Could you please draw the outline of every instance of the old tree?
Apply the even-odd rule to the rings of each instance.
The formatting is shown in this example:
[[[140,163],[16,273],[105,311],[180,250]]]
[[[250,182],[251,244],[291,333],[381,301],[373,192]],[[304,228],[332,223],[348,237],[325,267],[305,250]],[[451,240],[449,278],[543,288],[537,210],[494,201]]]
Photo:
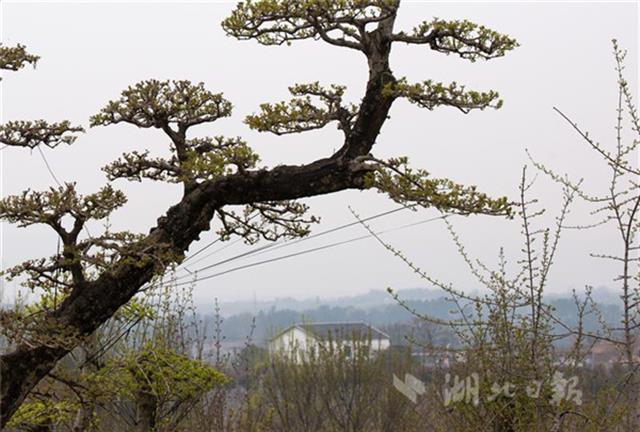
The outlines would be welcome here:
[[[28,191],[0,200],[0,219],[23,227],[46,224],[60,237],[60,252],[55,256],[25,262],[5,271],[5,277],[15,278],[28,288],[57,293],[59,301],[47,302],[36,312],[2,311],[2,334],[11,341],[11,351],[1,356],[2,426],[9,419],[33,388],[59,361],[172,264],[181,262],[192,243],[218,218],[222,237],[243,236],[250,242],[306,235],[312,217],[305,216],[306,206],[294,200],[349,189],[378,189],[397,201],[463,214],[508,215],[510,206],[505,198],[493,199],[469,186],[462,186],[450,180],[431,178],[425,170],[412,170],[403,156],[386,161],[373,157],[372,150],[393,103],[402,98],[429,110],[445,105],[466,113],[475,109],[500,108],[498,93],[470,91],[459,85],[428,81],[413,83],[394,75],[388,59],[394,43],[413,44],[471,61],[498,58],[518,45],[513,39],[471,22],[434,19],[420,23],[411,30],[398,30],[394,26],[399,0],[261,0],[239,4],[222,25],[227,34],[241,40],[254,39],[263,45],[282,45],[308,38],[359,52],[368,63],[368,78],[361,101],[355,104],[343,101],[344,86],[310,83],[291,86],[291,101],[260,105],[260,110],[246,119],[248,127],[278,135],[300,133],[336,123],[343,136],[340,149],[330,156],[302,165],[259,166],[258,156],[239,138],[189,136],[191,127],[231,115],[232,104],[200,83],[149,80],[133,84],[89,120],[92,127],[127,123],[142,128],[160,128],[166,135],[173,154],[169,159],[153,158],[147,150],[130,152],[103,168],[109,181],[146,179],[183,184],[182,198],[162,215],[147,235],[118,232],[87,233],[83,226],[90,220],[101,220],[126,203],[126,195],[109,184],[92,195],[80,196],[72,183],[44,191]],[[34,121],[12,121],[0,126],[0,142],[6,146],[28,148],[72,144],[83,128],[66,122]],[[0,68],[13,71],[35,64],[38,58],[19,46],[0,46]]]

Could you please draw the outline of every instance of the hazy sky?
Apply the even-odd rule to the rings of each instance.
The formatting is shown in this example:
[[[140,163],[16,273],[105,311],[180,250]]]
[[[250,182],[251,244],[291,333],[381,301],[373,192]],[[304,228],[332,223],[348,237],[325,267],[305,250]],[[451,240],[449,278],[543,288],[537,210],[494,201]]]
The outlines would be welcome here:
[[[396,28],[408,29],[435,16],[445,19],[468,19],[516,37],[521,46],[503,58],[474,63],[432,52],[421,46],[394,45],[391,65],[396,75],[418,80],[458,81],[478,90],[497,89],[506,103],[503,108],[464,115],[450,107],[428,112],[402,100],[396,103],[373,152],[378,156],[408,155],[414,165],[498,196],[516,197],[522,166],[528,162],[525,148],[537,159],[576,178],[584,177],[587,187],[600,192],[607,186],[605,167],[551,108],[557,105],[604,144],[613,145],[617,90],[611,41],[615,36],[629,52],[626,73],[635,91],[637,79],[638,15],[636,3],[403,2]],[[1,1],[3,44],[24,43],[41,58],[37,68],[2,75],[2,120],[46,118],[51,121],[67,119],[88,127],[88,118],[129,85],[147,78],[202,80],[212,91],[222,91],[234,105],[234,116],[197,129],[197,134],[241,135],[259,152],[265,165],[306,162],[329,154],[342,144],[334,124],[320,131],[281,138],[248,130],[242,120],[262,103],[287,99],[287,85],[315,81],[347,85],[349,98],[356,102],[362,96],[366,77],[365,57],[354,51],[311,41],[298,42],[289,47],[264,47],[253,41],[238,41],[225,35],[219,24],[231,11],[234,2],[51,2]],[[197,300],[252,298],[337,296],[377,289],[427,286],[419,277],[370,238],[365,240],[201,281],[196,290]],[[60,181],[77,181],[80,192],[91,193],[107,181],[100,168],[126,151],[149,149],[159,156],[167,152],[167,139],[158,132],[122,125],[91,129],[72,146],[43,152]],[[440,221],[388,233],[385,238],[433,276],[466,289],[478,288]],[[588,257],[588,252],[613,252],[617,245],[613,231],[606,229],[564,235],[549,289],[555,292],[591,285],[610,285],[616,268]],[[521,241],[518,221],[479,216],[452,220],[470,254],[493,265],[501,245],[513,263],[520,257]],[[115,185],[128,193],[130,203],[112,216],[113,227],[145,232],[180,195],[177,186],[151,182],[131,183],[121,180]],[[350,191],[306,200],[313,213],[323,218],[313,233],[354,221],[348,205],[364,216],[395,208],[396,204],[374,191]],[[55,184],[39,153],[12,148],[0,151],[3,197],[29,188],[42,189]],[[56,240],[45,228],[20,229],[4,224],[1,238],[3,266],[55,252]],[[357,226],[250,259],[236,260],[203,273],[201,277],[251,262],[312,248],[366,234],[362,227]],[[561,197],[559,187],[540,175],[532,193],[548,211],[547,224],[553,221]],[[437,216],[436,210],[403,211],[371,222],[374,229],[384,230]],[[192,270],[249,250],[239,242],[194,265]],[[588,208],[577,205],[570,218],[574,223],[589,221]],[[216,238],[212,230],[191,251]],[[5,284],[6,296],[10,298],[16,287]]]

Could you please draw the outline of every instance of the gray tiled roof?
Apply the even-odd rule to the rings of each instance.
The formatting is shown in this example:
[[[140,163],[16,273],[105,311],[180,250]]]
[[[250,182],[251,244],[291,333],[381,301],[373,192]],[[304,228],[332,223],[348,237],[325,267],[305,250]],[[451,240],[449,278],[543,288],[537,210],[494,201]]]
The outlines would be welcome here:
[[[340,340],[349,339],[355,337],[361,337],[368,338],[369,336],[373,339],[389,339],[388,335],[374,327],[362,322],[329,322],[325,323],[310,323],[296,324],[297,327],[311,334],[318,339],[327,339]]]

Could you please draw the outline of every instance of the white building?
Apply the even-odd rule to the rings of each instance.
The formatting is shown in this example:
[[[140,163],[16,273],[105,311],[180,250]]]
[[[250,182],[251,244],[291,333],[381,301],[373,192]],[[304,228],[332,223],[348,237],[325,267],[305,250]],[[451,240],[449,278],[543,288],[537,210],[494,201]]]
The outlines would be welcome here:
[[[338,343],[349,357],[358,350],[364,350],[368,353],[374,354],[390,347],[390,339],[388,335],[378,329],[363,322],[335,322],[333,323],[312,323],[296,324],[279,333],[269,341],[268,346],[270,355],[286,355],[291,356],[295,359],[299,359],[299,355],[306,353],[315,352],[333,347]]]

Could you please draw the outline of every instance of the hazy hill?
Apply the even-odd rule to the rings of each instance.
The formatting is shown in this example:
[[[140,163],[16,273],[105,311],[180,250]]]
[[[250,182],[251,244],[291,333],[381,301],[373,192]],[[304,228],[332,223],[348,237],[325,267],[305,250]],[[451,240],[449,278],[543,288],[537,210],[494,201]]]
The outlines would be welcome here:
[[[410,323],[416,317],[400,305],[386,291],[372,290],[364,294],[326,299],[315,298],[307,299],[282,298],[268,301],[221,302],[222,332],[228,342],[245,339],[250,331],[255,317],[253,341],[257,343],[263,342],[279,331],[297,322],[306,321],[320,322],[333,321],[364,321],[376,326],[383,327],[395,324]],[[451,317],[452,304],[437,290],[415,288],[398,291],[400,297],[405,301],[407,306],[420,314],[424,314],[443,319]],[[604,288],[595,289],[594,296],[605,320],[612,323],[618,321],[620,314],[620,308],[614,305],[616,298],[613,292]],[[556,309],[557,316],[570,325],[576,324],[576,308],[571,296],[549,296],[548,300]],[[199,309],[209,323],[213,320],[213,305],[199,305]],[[589,315],[586,321],[586,329],[596,330],[598,325],[595,315]]]

